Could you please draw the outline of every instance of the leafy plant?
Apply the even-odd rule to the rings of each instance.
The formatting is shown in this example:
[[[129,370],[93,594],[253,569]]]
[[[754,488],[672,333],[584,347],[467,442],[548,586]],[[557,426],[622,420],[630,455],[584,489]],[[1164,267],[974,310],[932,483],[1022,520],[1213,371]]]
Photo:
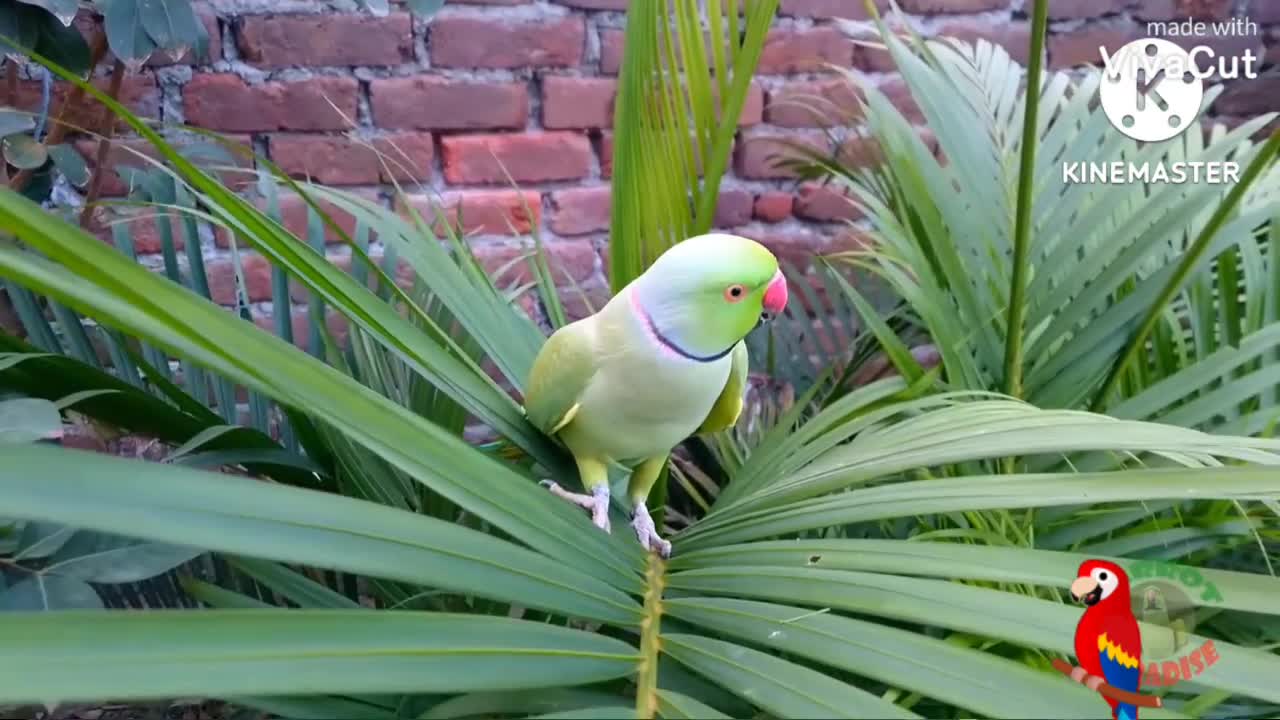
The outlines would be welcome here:
[[[224,381],[279,404],[312,469],[290,478],[290,462],[250,471],[262,455],[236,446],[207,461],[225,473],[26,444],[0,448],[0,498],[14,517],[208,550],[229,566],[227,573],[184,572],[183,587],[207,608],[197,611],[0,613],[0,703],[210,695],[291,717],[733,717],[1106,716],[1097,695],[1049,670],[1049,658],[1067,652],[1078,611],[1060,602],[1082,552],[1032,549],[1030,509],[1068,510],[1063,533],[1085,525],[1072,508],[1101,501],[1115,515],[1141,515],[1152,502],[1190,509],[1203,497],[1233,502],[1248,522],[1275,512],[1280,442],[1031,405],[975,392],[933,393],[931,376],[905,374],[839,393],[823,376],[767,427],[731,443],[741,454],[707,511],[676,536],[672,563],[642,555],[630,537],[596,532],[583,515],[536,486],[537,477],[572,473],[562,450],[530,427],[507,388],[518,393],[543,335],[485,275],[447,224],[394,213],[352,194],[275,177],[314,205],[307,239],[288,234],[271,210],[276,181],[263,180],[264,208],[235,193],[104,93],[88,89],[154,145],[164,160],[154,165],[190,197],[171,210],[220,228],[259,252],[310,294],[311,336],[306,352],[209,302],[198,291],[141,267],[131,258],[11,192],[0,192],[0,219],[25,246],[0,246],[0,275],[122,334],[134,368],[150,349],[204,371],[214,387]],[[1167,708],[1145,716],[1200,715],[1229,699],[1234,714],[1263,717],[1276,702],[1280,657],[1237,626],[1275,626],[1277,579],[1260,574],[1204,569],[1224,597],[1203,607],[1221,659],[1190,684],[1162,689]],[[162,394],[172,417],[217,425],[182,371],[183,388],[147,368],[126,396],[139,406]],[[538,468],[466,443],[460,415],[484,421]],[[38,387],[52,382],[51,362],[75,362],[18,347],[17,377]],[[352,271],[343,273],[316,250],[327,227],[351,247]],[[339,312],[352,326],[344,348],[324,331],[323,312]],[[184,444],[189,453],[234,432],[197,430]],[[656,23],[657,4],[635,3],[628,22]],[[1020,539],[1004,548],[971,542],[1003,531]],[[106,386],[115,375],[80,369],[72,377]],[[1128,566],[1152,553],[1141,548],[1108,554]],[[354,216],[355,233],[344,233],[331,212]],[[1087,473],[1073,467],[1098,457],[1114,461]]]

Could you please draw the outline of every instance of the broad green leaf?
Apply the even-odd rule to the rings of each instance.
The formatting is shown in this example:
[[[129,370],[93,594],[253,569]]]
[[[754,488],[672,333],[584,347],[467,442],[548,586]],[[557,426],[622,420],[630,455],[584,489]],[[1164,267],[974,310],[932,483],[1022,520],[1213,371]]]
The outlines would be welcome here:
[[[78,271],[78,276],[27,254],[0,247],[0,275],[14,277],[83,311],[92,308],[94,317],[164,348],[175,355],[189,357],[246,386],[269,395],[287,406],[315,414],[420,482],[541,551],[577,564],[623,587],[638,585],[639,547],[619,535],[606,535],[592,529],[586,517],[527,478],[345,375],[132,262],[80,230],[51,217],[29,202],[0,190],[0,219],[13,224],[19,237]],[[85,282],[90,276],[107,287]]]
[[[75,13],[75,0],[56,0],[58,3],[71,6],[60,8],[52,15],[45,15],[43,21],[39,25],[39,33],[34,50],[39,55],[54,61],[63,67],[78,75],[88,72],[91,62],[90,50],[84,37],[77,27],[71,25],[71,19]],[[71,14],[65,16],[61,13],[69,9]]]
[[[1098,716],[1097,699],[1082,686],[1065,683],[1062,679],[997,656],[890,626],[795,607],[732,599],[695,597],[669,600],[666,605],[667,612],[702,629],[844,670],[962,707],[987,717],[1023,717],[1042,716],[1092,718]]]
[[[104,13],[104,29],[112,52],[118,57],[137,65],[144,63],[156,49],[156,44],[148,34],[144,25],[142,3],[137,0],[116,0],[108,5]]]
[[[0,592],[0,611],[63,610],[102,609],[102,600],[91,586],[79,579],[39,573],[32,573],[28,578],[19,582]]]
[[[470,692],[499,689],[523,689],[592,683],[623,677],[633,672],[637,658],[634,649],[613,638],[544,624],[497,617],[366,610],[212,610],[133,613],[4,613],[0,618],[0,632],[7,650],[0,659],[0,703],[99,701],[105,697],[125,699],[294,694],[429,692]]]
[[[75,534],[75,529],[54,523],[40,522],[26,522],[16,548],[15,561],[42,559],[51,555],[64,545]]]
[[[12,134],[0,140],[0,148],[3,154],[3,158],[10,164],[20,169],[34,169],[43,165],[48,158],[48,154],[44,145],[35,140],[32,136],[23,134]]]
[[[698,549],[795,532],[885,518],[931,513],[1054,506],[1104,502],[1124,502],[1171,499],[1275,499],[1280,493],[1275,481],[1277,469],[1266,466],[1239,466],[1212,469],[1213,482],[1207,481],[1206,468],[1176,468],[1085,473],[1056,473],[1013,475],[975,475],[959,478],[898,483],[803,500],[745,514],[719,523],[703,522],[675,539],[676,551]]]
[[[47,400],[32,398],[18,398],[0,401],[0,446],[10,444],[29,443],[44,439],[57,438],[62,436],[62,418],[55,405]]]
[[[433,706],[419,716],[419,720],[453,720],[460,718],[525,713],[554,713],[578,710],[593,707],[602,707],[618,700],[618,696],[592,690],[568,688],[557,688],[525,691],[490,692],[462,695],[452,698]]]
[[[527,720],[632,720],[637,716],[634,706],[620,705],[610,705],[576,709],[533,716],[529,716]]]
[[[8,108],[0,108],[0,138],[17,133],[24,133],[33,130],[35,126],[34,118],[29,113]]]
[[[226,699],[231,703],[254,708],[290,720],[333,720],[338,717],[344,720],[398,720],[395,710],[373,705],[348,698],[308,696],[285,696],[255,697],[233,696]]]
[[[696,568],[766,566],[864,571],[954,579],[966,579],[1067,589],[1075,578],[1080,564],[1088,559],[1108,559],[1129,570],[1132,583],[1156,577],[1179,578],[1193,604],[1264,614],[1280,614],[1280,605],[1274,601],[1280,593],[1280,577],[1103,555],[941,542],[865,539],[802,539],[758,542],[725,546],[674,556],[668,566],[672,571]]]
[[[19,3],[0,4],[0,52],[24,57],[36,45],[42,13],[32,6]],[[13,131],[6,124],[3,117],[4,111],[0,111],[0,138]],[[8,38],[13,44],[6,42],[2,38]]]
[[[732,643],[689,634],[665,633],[661,636],[663,651],[681,663],[769,713],[777,717],[876,718],[911,718],[919,716],[876,696],[805,667]]]
[[[48,152],[55,165],[63,174],[71,184],[79,187],[88,183],[90,176],[84,157],[69,144],[64,143],[48,147]]]
[[[450,523],[363,501],[231,475],[201,472],[169,465],[135,461],[57,448],[17,446],[1,455],[0,478],[7,513],[103,532],[303,565],[340,570],[484,596],[559,613],[630,625],[640,623],[640,606],[622,592],[580,570],[502,540]]]
[[[161,48],[172,49],[193,47],[198,39],[200,22],[196,17],[189,0],[136,0],[141,23],[155,45]]]
[[[70,577],[96,583],[116,583],[135,582],[153,577],[189,561],[205,551],[199,548],[142,541],[116,535],[81,531],[76,533],[53,554],[43,572]]]
[[[17,0],[17,2],[45,9],[55,17],[65,26],[70,26],[78,9],[78,4],[77,0]]]
[[[361,607],[359,603],[303,575],[275,563],[247,558],[235,558],[228,562],[233,568],[247,575],[268,588],[303,608],[321,608],[336,609]]]
[[[1060,653],[1073,653],[1073,634],[1082,609],[1018,594],[947,581],[871,573],[804,568],[757,567],[741,569],[704,569],[671,574],[668,586],[674,590],[761,599],[809,607],[838,609],[953,630]],[[1263,700],[1280,701],[1280,690],[1272,680],[1280,670],[1280,656],[1214,639],[1218,660],[1196,677],[1196,684],[1229,690]],[[1140,628],[1146,638],[1164,637],[1168,629],[1139,622]],[[1201,647],[1210,638],[1190,633],[1186,639],[1189,647]]]
[[[658,708],[660,716],[668,720],[728,720],[729,716],[714,709],[695,699],[674,691],[661,689],[657,691],[658,697]]]

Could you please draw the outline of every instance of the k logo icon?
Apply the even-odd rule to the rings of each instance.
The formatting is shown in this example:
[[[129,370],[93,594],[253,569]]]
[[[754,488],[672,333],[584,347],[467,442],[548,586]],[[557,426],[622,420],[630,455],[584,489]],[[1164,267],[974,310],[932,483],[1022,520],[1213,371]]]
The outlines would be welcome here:
[[[1102,55],[1106,66],[1100,89],[1101,103],[1105,113],[1113,125],[1128,137],[1144,142],[1157,142],[1173,138],[1191,125],[1200,112],[1203,95],[1203,81],[1191,55],[1180,47],[1167,40],[1148,38],[1129,43],[1112,56]]]

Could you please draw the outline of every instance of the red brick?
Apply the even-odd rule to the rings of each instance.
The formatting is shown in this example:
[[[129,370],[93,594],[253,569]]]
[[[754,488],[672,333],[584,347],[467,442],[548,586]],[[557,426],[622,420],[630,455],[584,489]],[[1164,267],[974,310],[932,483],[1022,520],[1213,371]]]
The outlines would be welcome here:
[[[721,191],[718,197],[714,220],[714,226],[722,228],[731,228],[746,224],[751,220],[754,197],[749,191],[737,189],[728,189]]]
[[[553,76],[545,76],[543,82],[542,122],[544,127],[552,129],[612,128],[617,83],[614,79]]]
[[[971,13],[1006,8],[1009,4],[1009,0],[902,0],[901,7],[907,12],[925,14],[958,13]]]
[[[596,273],[597,255],[591,242],[586,240],[560,240],[547,243],[543,247],[556,286],[568,286],[584,283]],[[523,285],[534,281],[529,265],[535,252],[534,247],[484,243],[472,246],[473,252],[487,273],[491,275],[500,286]],[[516,259],[526,256],[522,261]]]
[[[850,80],[843,78],[833,78],[824,80],[791,82],[769,93],[769,104],[765,116],[769,123],[786,127],[821,127],[836,124],[848,124],[861,115],[857,100],[857,92]]]
[[[1109,53],[1113,53],[1126,44],[1143,36],[1137,26],[1126,22],[1113,21],[1089,24],[1068,32],[1051,35],[1048,39],[1048,56],[1050,68],[1074,67],[1080,65],[1102,65],[1102,60],[1099,47],[1104,45]]]
[[[481,129],[520,129],[526,126],[529,104],[528,90],[523,82],[477,82],[418,75],[411,77],[376,79],[370,83],[371,104],[373,120],[378,127],[392,129],[452,130]]]
[[[585,44],[585,27],[583,17],[573,16],[545,22],[516,22],[494,18],[455,17],[435,18],[432,24],[429,37],[429,49],[432,65],[436,67],[469,68],[570,67],[580,64]]]
[[[339,130],[348,128],[356,119],[358,84],[353,77],[321,77],[295,82],[267,82],[251,86],[234,74],[197,74],[183,89],[186,119],[189,124],[223,131],[248,132],[283,130]]]
[[[146,74],[130,74],[124,78],[119,100],[137,114],[145,118],[158,118],[160,95],[153,76]],[[102,121],[108,111],[104,106],[90,97],[85,96],[62,115],[63,121],[72,124],[71,130],[86,129],[99,132],[103,128]],[[14,107],[35,113],[40,108],[42,91],[40,81],[19,81],[17,99]],[[62,111],[64,101],[70,85],[64,82],[55,82],[52,94],[50,125],[54,122]],[[110,76],[95,79],[94,85],[105,92],[109,88]],[[124,124],[117,122],[117,126]]]
[[[951,37],[973,45],[979,37],[1004,48],[1014,60],[1024,65],[1027,65],[1030,42],[1030,30],[1028,22],[1018,21],[1006,22],[993,25],[987,22],[971,19],[954,19],[940,24],[935,33],[937,37]],[[1096,45],[1093,52],[1097,55]]]
[[[877,28],[871,27],[855,32],[850,32],[850,37],[855,41],[854,62],[856,67],[873,72],[897,72],[897,67],[887,49],[883,47],[883,41]],[[904,43],[909,45],[913,42],[907,25],[896,14],[884,18],[886,26],[900,38]]]
[[[736,159],[737,175],[745,179],[767,179],[796,177],[790,169],[775,167],[777,161],[795,155],[789,144],[797,143],[820,149],[825,148],[825,141],[821,135],[812,135],[778,136],[762,135],[743,139],[738,144]]]
[[[908,85],[900,76],[892,76],[881,83],[878,88],[893,105],[903,114],[904,118],[913,123],[923,123],[924,119],[922,112],[915,100]]]
[[[270,300],[272,296],[272,266],[268,260],[253,252],[244,252],[242,247],[239,255],[250,303]],[[221,305],[236,305],[235,267],[233,261],[228,258],[206,262],[206,272],[208,277],[211,299]]]
[[[239,19],[238,47],[245,60],[261,67],[277,68],[297,65],[312,66],[396,65],[413,60],[413,41],[410,15],[406,13],[394,13],[384,17],[351,14],[248,16]]]
[[[831,18],[837,18],[853,20],[864,20],[869,18],[865,5],[864,0],[781,0],[779,12],[783,15],[802,17]],[[889,3],[885,0],[875,0],[877,8],[882,14],[888,9]]]
[[[1255,116],[1280,110],[1280,72],[1261,73],[1257,79],[1248,79],[1230,84],[1214,104],[1214,109],[1219,113],[1235,115]]]
[[[544,133],[518,134],[471,135],[448,137],[442,140],[443,171],[447,181],[454,184],[529,182],[579,179],[589,173],[592,152],[588,138],[582,134],[564,131],[553,131]]]
[[[853,56],[853,42],[831,27],[818,27],[807,30],[770,30],[757,67],[760,74],[778,74],[829,71],[828,65],[851,68]]]
[[[743,103],[738,122],[738,127],[745,127],[758,124],[763,120],[764,106],[764,91],[757,83],[753,83],[748,87],[748,91]],[[718,100],[718,92],[715,94]]]
[[[554,192],[550,194],[552,211],[549,224],[553,232],[562,235],[577,235],[608,230],[610,224],[611,198],[611,190],[609,186],[602,186],[568,189]]]
[[[1049,0],[1048,14],[1049,20],[1082,19],[1096,17],[1123,9],[1128,3],[1122,0]]]
[[[1221,20],[1230,17],[1233,4],[1232,0],[1141,0],[1133,11],[1134,16],[1142,20],[1161,21],[1194,19],[1199,20]],[[1250,16],[1256,22],[1260,22],[1257,18]]]
[[[825,184],[813,183],[804,183],[800,188],[795,198],[795,214],[799,217],[810,220],[825,221],[854,220],[863,215],[851,202],[848,196],[842,192]]]
[[[373,139],[373,145],[386,159],[386,166],[382,168],[380,180],[384,182],[424,182],[430,180],[432,173],[431,165],[434,154],[433,137],[430,133],[414,132],[402,132],[389,134]]]
[[[149,141],[138,139],[120,139],[112,142],[105,164],[107,171],[102,180],[101,193],[108,197],[126,195],[130,189],[116,171],[118,167],[149,168],[154,167],[146,158],[158,159],[161,155]],[[246,135],[223,135],[224,139],[237,142],[243,152],[232,152],[234,165],[251,169],[255,164],[251,154],[250,137]],[[98,143],[96,139],[80,139],[74,144],[91,169],[95,166]],[[252,173],[239,173],[231,171],[215,173],[223,183],[237,187],[254,181],[257,177]],[[213,142],[186,136],[168,140],[179,148],[193,141]],[[196,164],[204,166],[224,166],[226,161],[208,163],[202,158]]]
[[[283,226],[300,239],[306,240],[308,229],[308,213],[309,207],[303,198],[291,192],[283,191],[279,194],[279,208]],[[319,207],[349,236],[355,231],[355,217],[324,200],[316,200]],[[220,228],[215,233],[215,241],[218,247],[224,248],[229,247],[227,232]],[[337,243],[342,240],[341,235],[325,225],[325,239],[328,244]],[[377,192],[372,190],[352,190],[348,193],[370,200],[376,200],[378,196]],[[264,201],[258,199],[257,206],[265,211],[266,205]],[[242,240],[238,240],[240,248],[247,246]]]
[[[804,271],[811,265],[814,255],[820,252],[823,242],[822,236],[807,230],[793,231],[782,231],[774,229],[760,229],[748,227],[737,231],[742,235],[761,243],[771,250],[779,260],[792,264],[799,270]]]
[[[561,298],[567,319],[573,321],[587,317],[601,310],[611,297],[610,290],[603,281],[585,285],[578,288],[564,291]]]
[[[754,216],[763,221],[771,223],[781,222],[791,216],[793,204],[793,197],[790,193],[781,191],[767,191],[758,196],[754,203]]]
[[[556,3],[574,8],[593,10],[606,10],[625,11],[628,6],[629,0],[555,0]]]
[[[307,349],[310,337],[310,314],[306,308],[296,309],[290,311],[292,333],[294,345],[302,349]],[[325,315],[325,325],[335,342],[340,348],[345,345],[349,330],[347,319],[335,310],[327,309]],[[276,322],[273,316],[269,314],[254,316],[254,323],[267,332],[275,334]]]
[[[114,246],[112,225],[122,224],[126,226],[131,236],[135,253],[140,256],[156,254],[162,252],[159,223],[166,222],[170,223],[171,236],[176,250],[181,250],[185,247],[184,234],[176,214],[168,213],[159,213],[153,208],[136,208],[116,207],[108,209],[104,207],[96,214],[91,229],[94,234],[108,244]]]
[[[541,220],[541,195],[536,191],[494,190],[470,190],[449,193],[439,200],[434,196],[414,195],[408,196],[408,200],[427,222],[435,223],[441,214],[465,234],[500,235],[525,235]]]
[[[624,39],[625,35],[623,30],[613,29],[601,29],[600,34],[600,73],[605,74],[618,74],[623,57]]]
[[[291,176],[301,178],[309,177],[317,182],[334,185],[371,184],[389,180],[393,173],[398,181],[423,181],[431,178],[432,138],[428,133],[399,133],[372,140],[354,140],[342,135],[275,135],[269,140],[272,160]]]
[[[600,152],[601,175],[606,179],[612,177],[613,161],[613,143],[612,132],[602,134]]]

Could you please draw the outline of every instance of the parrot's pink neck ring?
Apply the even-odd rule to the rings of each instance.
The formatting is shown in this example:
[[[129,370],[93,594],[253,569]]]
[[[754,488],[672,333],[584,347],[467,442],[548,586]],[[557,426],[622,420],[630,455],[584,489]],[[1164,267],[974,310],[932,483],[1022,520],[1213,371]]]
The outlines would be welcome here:
[[[733,349],[733,345],[721,352],[712,355],[702,356],[692,354],[664,336],[658,329],[648,312],[643,307],[637,293],[633,287],[629,292],[630,306],[639,318],[646,332],[652,341],[656,343],[671,356],[678,356],[690,360],[704,363],[713,362],[724,357]]]

